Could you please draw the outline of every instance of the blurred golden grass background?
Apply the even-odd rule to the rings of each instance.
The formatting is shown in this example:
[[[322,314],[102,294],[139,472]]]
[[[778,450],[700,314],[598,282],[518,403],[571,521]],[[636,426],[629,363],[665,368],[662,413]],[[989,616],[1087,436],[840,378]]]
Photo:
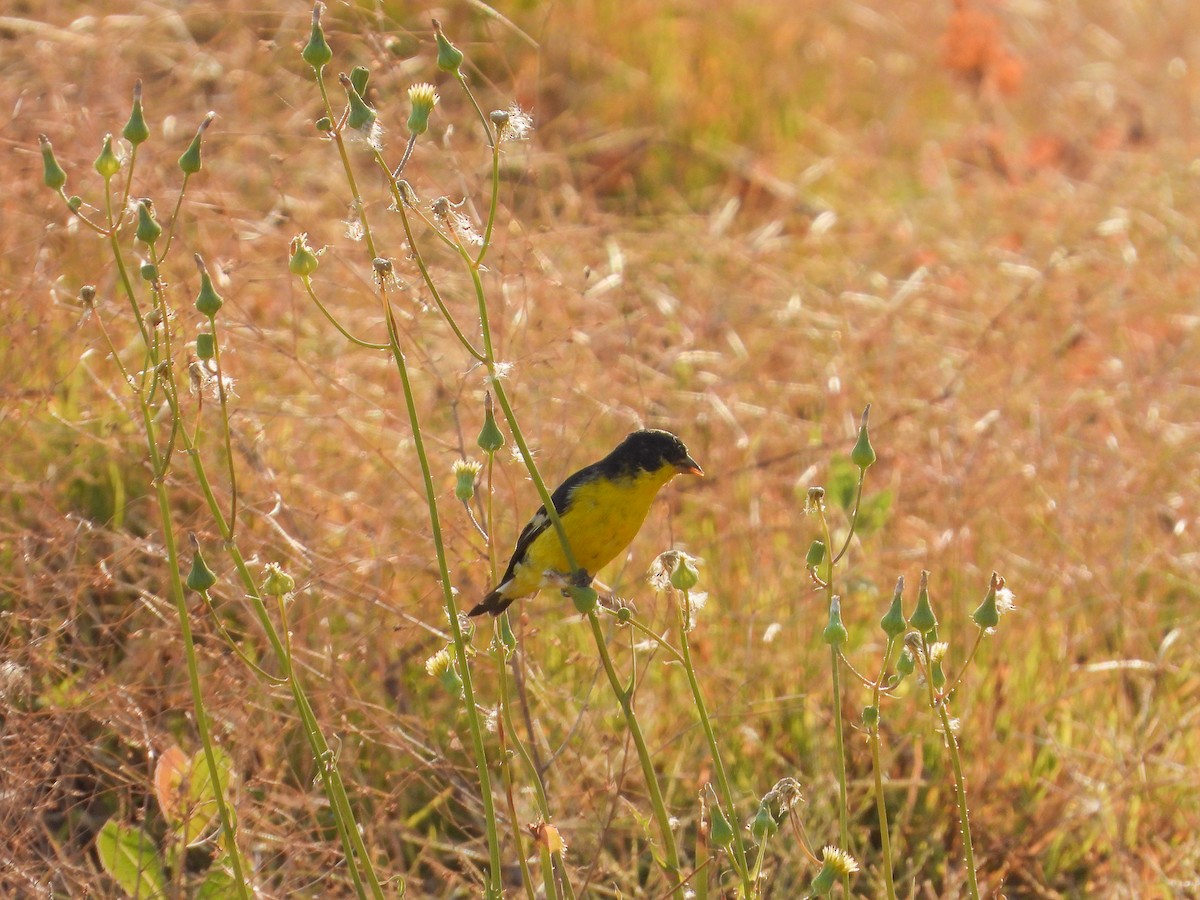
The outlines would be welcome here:
[[[931,569],[935,604],[959,662],[991,570],[1006,576],[1019,608],[986,643],[957,702],[981,878],[1007,897],[1186,897],[1200,881],[1197,700],[1197,390],[1200,13],[1191,2],[1016,2],[959,9],[948,3],[633,3],[510,4],[505,6],[382,4],[332,5],[325,20],[338,72],[367,63],[391,154],[399,156],[409,83],[434,79],[431,16],[465,52],[485,109],[520,103],[536,116],[534,140],[508,150],[498,241],[489,256],[492,317],[518,413],[552,483],[642,424],[676,430],[711,476],[667,489],[624,563],[604,574],[653,623],[670,619],[641,577],[653,555],[675,543],[702,557],[709,601],[694,637],[703,682],[745,809],[784,774],[806,785],[805,823],[818,842],[837,834],[824,612],[803,571],[814,522],[802,513],[806,488],[827,483],[869,401],[878,460],[867,488],[889,502],[855,543],[843,595],[853,658],[871,666],[894,577]],[[326,246],[317,290],[360,335],[382,336],[363,249],[344,236],[348,196],[332,151],[312,128],[320,103],[299,53],[312,9],[304,4],[12,2],[0,18],[0,372],[0,483],[0,792],[0,886],[7,892],[111,895],[89,843],[108,815],[144,816],[153,755],[175,741],[196,748],[141,439],[125,391],[74,295],[93,282],[111,333],[132,335],[100,242],[72,228],[40,178],[37,133],[49,134],[75,191],[96,202],[93,161],[105,132],[120,132],[139,76],[152,129],[135,191],[167,204],[177,183],[174,162],[207,109],[218,112],[183,220],[184,249],[173,261],[181,333],[195,331],[193,249],[220,270],[246,540],[261,562],[283,559],[302,587],[292,618],[296,649],[383,872],[407,876],[411,896],[466,896],[483,862],[477,787],[450,701],[422,668],[444,626],[419,476],[395,376],[384,358],[349,352],[286,272],[287,241],[300,230]],[[641,781],[572,609],[548,594],[521,607],[527,688],[552,802],[580,882],[601,895],[637,893]],[[238,811],[244,840],[269,896],[348,894],[310,759],[280,696],[248,673],[196,610],[208,706],[242,779]],[[412,281],[403,323],[443,498],[455,583],[467,600],[486,589],[485,547],[453,500],[452,461],[475,447],[484,388]],[[910,699],[883,709],[899,882],[916,897],[959,897],[961,875],[951,779],[926,717]],[[636,699],[681,829],[693,828],[708,758],[671,666],[651,660]],[[433,128],[409,167],[418,194],[486,204],[487,155],[462,96],[445,83]],[[879,891],[865,743],[849,734],[861,895]],[[501,555],[537,501],[520,464],[505,460],[497,481]],[[796,896],[812,873],[788,841],[774,843],[770,896]],[[403,277],[412,274],[378,179],[363,184]],[[171,485],[181,522],[216,541],[182,468]],[[468,322],[467,284],[447,265],[437,274]],[[256,634],[227,586],[222,611],[252,645]],[[480,702],[494,703],[485,658],[479,659]],[[853,721],[866,697],[848,692]]]

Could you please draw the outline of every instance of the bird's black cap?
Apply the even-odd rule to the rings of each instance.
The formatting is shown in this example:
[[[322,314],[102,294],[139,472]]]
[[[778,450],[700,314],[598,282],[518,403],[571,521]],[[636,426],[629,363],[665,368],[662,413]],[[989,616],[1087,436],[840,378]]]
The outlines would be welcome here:
[[[692,458],[686,446],[678,437],[664,430],[646,429],[630,433],[599,465],[614,475],[633,475],[640,471],[657,471],[665,464],[671,465],[681,474],[703,475],[703,471],[699,464]]]

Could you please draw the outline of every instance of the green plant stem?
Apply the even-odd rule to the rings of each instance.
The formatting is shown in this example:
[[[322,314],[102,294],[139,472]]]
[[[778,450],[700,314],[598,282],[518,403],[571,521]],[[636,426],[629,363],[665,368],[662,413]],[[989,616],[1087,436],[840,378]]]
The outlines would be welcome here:
[[[729,816],[737,822],[736,803],[720,752],[714,729],[698,681],[692,659],[688,635],[689,617],[686,611],[690,602],[689,594],[684,590],[682,603],[678,605],[680,633],[680,656],[686,673],[696,709],[708,743],[715,773]],[[743,896],[747,898],[753,896],[754,886],[750,878],[747,856],[740,829],[735,827],[733,831],[733,862],[742,881]]]
[[[528,862],[513,793],[513,779],[511,769],[511,760],[507,755],[505,735],[502,730],[500,740],[502,757],[500,766],[509,814],[510,829],[517,854],[519,867],[522,875],[522,885],[528,900],[536,900],[533,881]],[[543,875],[549,898],[552,880],[548,883]]]
[[[838,750],[836,757],[836,765],[839,788],[839,836],[841,849],[849,851],[848,795],[845,757],[839,659],[840,654],[837,646],[831,644],[831,671],[833,691],[833,708],[834,726],[837,738]],[[845,896],[850,897],[848,874],[843,881]]]
[[[171,516],[169,497],[166,488],[164,475],[156,478],[156,491],[171,577],[172,593],[180,623],[180,628],[197,726],[218,810],[224,841],[236,884],[239,898],[249,898],[242,866],[241,855],[237,846],[235,825],[225,797],[213,746],[213,741],[204,704],[197,658],[193,639]],[[149,416],[144,416],[149,426]]]
[[[502,892],[501,862],[495,809],[479,711],[476,704],[467,650],[467,640],[463,632],[449,574],[435,490],[405,358],[400,345],[399,333],[387,296],[385,283],[379,285],[380,300],[388,330],[388,347],[400,376],[414,442],[422,474],[440,580],[460,677],[463,683],[463,701],[472,743],[484,810],[489,854],[490,869],[485,887],[485,897],[499,897]],[[342,134],[341,123],[332,133],[353,199],[355,212],[362,224],[367,248],[373,261],[379,257]],[[335,118],[322,76],[318,71],[316,80],[326,112],[331,120]],[[389,179],[398,200],[398,207],[403,214],[404,206],[394,179]],[[410,234],[409,245],[416,252]]]
[[[627,688],[622,685],[611,659],[597,613],[593,608],[587,615],[602,664],[609,682],[621,708],[631,737],[634,743],[646,780],[654,816],[662,839],[665,862],[664,869],[672,884],[671,894],[681,900],[684,896],[682,886],[679,881],[681,873],[678,852],[670,821],[645,739],[633,708],[632,700],[633,686]]]
[[[839,840],[841,849],[850,853],[845,739],[843,723],[840,676],[840,652],[837,645],[830,645],[833,695],[832,701],[836,744],[836,768],[839,786]],[[833,604],[833,577],[836,560],[827,550],[827,569],[825,581],[825,591],[828,604]],[[823,501],[819,507],[819,517],[826,547],[831,548],[831,537]],[[842,878],[844,896],[850,897],[849,873]],[[860,477],[860,493],[862,482]]]
[[[894,637],[889,637],[878,676],[873,686],[873,704],[876,711],[876,723],[868,732],[868,740],[871,749],[877,812],[880,828],[882,864],[888,900],[897,900],[893,872],[893,864],[887,808],[884,793],[880,727],[882,712],[880,708],[881,685],[886,673],[889,660],[896,642]]]
[[[502,893],[501,861],[496,818],[481,722],[475,698],[467,651],[467,641],[463,631],[449,573],[434,483],[419,421],[419,417],[405,358],[399,344],[399,334],[385,291],[380,289],[387,323],[391,353],[401,380],[414,443],[422,474],[445,608],[450,626],[460,676],[463,683],[464,701],[483,801],[491,868],[485,890],[487,896],[499,897]]]
[[[193,463],[193,468],[219,532],[224,539],[226,549],[258,621],[271,646],[289,688],[334,817],[334,821],[346,856],[348,870],[359,896],[365,898],[367,886],[376,900],[383,900],[384,896],[368,850],[357,825],[345,787],[329,746],[294,667],[290,652],[274,626],[259,589],[225,519],[197,448],[189,443],[185,433],[185,450]]]
[[[209,722],[205,708],[196,652],[192,635],[166,483],[169,461],[159,452],[153,414],[143,394],[134,389],[142,418],[145,436],[153,467],[155,489],[168,559],[172,593],[179,621],[196,723],[214,793],[226,848],[241,898],[249,898],[236,839],[235,824],[221,787],[220,771],[216,762]],[[109,204],[110,243],[122,288],[137,318],[146,349],[150,352],[151,343],[136,301],[136,294],[125,266],[112,217],[110,199]],[[178,423],[178,409],[172,407],[174,428]],[[164,319],[163,328],[169,329],[170,322]],[[109,194],[107,179],[104,191]]]
[[[967,871],[967,886],[971,900],[979,900],[980,895],[978,886],[970,827],[965,782],[957,739],[952,729],[952,723],[945,703],[939,703],[938,711],[947,741],[947,748],[951,758],[955,781],[955,787],[963,840],[964,860]]]

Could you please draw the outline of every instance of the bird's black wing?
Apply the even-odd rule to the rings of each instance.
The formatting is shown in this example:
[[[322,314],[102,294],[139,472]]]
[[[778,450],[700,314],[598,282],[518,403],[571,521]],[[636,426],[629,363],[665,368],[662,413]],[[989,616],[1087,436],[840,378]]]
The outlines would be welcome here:
[[[523,561],[530,546],[548,528],[552,527],[552,523],[543,504],[524,527],[519,536],[508,566],[500,581],[501,585],[513,577],[515,567]],[[595,477],[597,464],[592,464],[578,471],[570,476],[556,488],[551,497],[555,509],[561,517],[565,512],[571,494],[580,484],[588,481]]]
[[[503,588],[514,576],[516,567],[523,562],[530,547],[537,538],[553,525],[543,503],[521,531],[507,567],[496,588],[487,594],[467,615],[474,616],[487,612],[497,615],[505,610],[516,598],[503,596]],[[579,485],[605,474],[601,462],[583,468],[567,478],[550,496],[555,509],[562,516],[565,511],[572,493]]]

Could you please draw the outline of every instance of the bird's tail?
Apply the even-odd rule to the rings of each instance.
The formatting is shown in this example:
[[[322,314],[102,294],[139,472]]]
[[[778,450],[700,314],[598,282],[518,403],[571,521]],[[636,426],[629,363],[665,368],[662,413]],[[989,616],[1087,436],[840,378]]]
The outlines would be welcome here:
[[[468,616],[473,617],[486,612],[496,616],[505,610],[514,602],[515,598],[508,598],[503,595],[499,587],[489,593],[469,611]]]

